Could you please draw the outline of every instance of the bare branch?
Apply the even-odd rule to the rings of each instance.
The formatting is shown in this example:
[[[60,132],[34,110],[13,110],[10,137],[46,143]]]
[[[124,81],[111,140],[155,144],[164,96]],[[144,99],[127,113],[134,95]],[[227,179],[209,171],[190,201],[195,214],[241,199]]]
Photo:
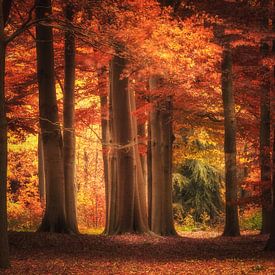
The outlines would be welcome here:
[[[30,10],[28,14],[28,17],[26,21],[22,24],[20,28],[19,28],[15,31],[9,36],[5,39],[5,43],[7,44],[9,43],[22,33],[27,30],[34,25],[40,22],[44,21],[49,18],[38,19],[36,20],[32,20],[32,14],[35,9],[35,4]]]
[[[19,10],[17,5],[15,4],[14,3],[15,9],[22,22],[23,25],[24,23],[24,19],[20,12],[20,10]],[[34,40],[35,40],[35,37],[32,32],[28,29],[27,30],[27,31]]]
[[[197,113],[196,115],[201,118],[207,118],[213,122],[218,123],[222,123],[225,121],[222,119],[218,119],[220,118],[215,117],[215,115],[211,113]]]

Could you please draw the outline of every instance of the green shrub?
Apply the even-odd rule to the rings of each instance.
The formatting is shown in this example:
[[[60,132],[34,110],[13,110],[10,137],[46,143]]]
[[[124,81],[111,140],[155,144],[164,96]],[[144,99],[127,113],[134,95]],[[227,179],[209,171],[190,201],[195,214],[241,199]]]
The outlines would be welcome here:
[[[257,210],[253,209],[248,209],[241,215],[240,216],[240,228],[243,230],[259,230],[261,229],[262,221],[262,215],[260,210],[258,208]]]

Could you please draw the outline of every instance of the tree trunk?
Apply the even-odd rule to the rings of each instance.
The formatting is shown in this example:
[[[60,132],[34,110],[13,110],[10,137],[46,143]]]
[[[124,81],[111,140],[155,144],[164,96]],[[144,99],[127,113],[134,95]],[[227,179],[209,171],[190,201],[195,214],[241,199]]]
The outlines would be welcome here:
[[[267,242],[265,249],[271,251],[275,251],[275,115],[273,112],[272,121],[273,140],[272,161],[272,174],[273,172],[272,181],[272,189],[273,195],[272,210],[271,227],[271,231],[270,236]],[[271,101],[272,105],[271,106],[271,110],[274,110],[275,102],[275,64],[273,67],[273,77],[272,81],[273,85],[271,91],[272,92]],[[275,31],[275,3],[273,3],[273,11],[272,26],[274,33]],[[275,55],[275,40],[273,40],[272,50],[272,54]]]
[[[5,57],[6,49],[4,31],[4,19],[3,2],[4,1],[0,0],[0,268],[7,268],[9,265],[9,248],[8,244],[7,223],[7,199],[6,195],[7,191],[7,122],[5,104]]]
[[[260,158],[261,180],[261,185],[262,215],[262,221],[261,234],[266,234],[270,233],[271,227],[271,207],[272,201],[271,178],[271,161],[270,150],[271,146],[270,141],[270,79],[270,75],[268,66],[263,65],[261,69],[262,69],[261,97],[260,108]],[[269,26],[269,4],[270,0],[261,0],[262,16],[261,25],[262,29],[266,31]],[[267,56],[269,51],[269,45],[265,42],[261,42],[260,49],[260,53],[263,58]]]
[[[117,190],[117,170],[116,172],[117,157],[115,151],[114,143],[113,120],[112,95],[113,85],[111,77],[112,77],[111,72],[112,62],[110,65],[109,73],[110,83],[109,100],[108,113],[109,111],[108,126],[108,131],[109,135],[107,136],[108,140],[109,151],[107,156],[108,158],[108,162],[107,166],[108,172],[108,177],[106,190],[107,194],[106,195],[106,220],[104,233],[109,234],[114,234],[116,230],[117,216],[117,207],[118,203]]]
[[[140,232],[149,232],[148,217],[147,205],[146,200],[147,200],[146,195],[146,184],[143,167],[142,165],[142,161],[138,146],[139,142],[138,135],[138,129],[136,116],[132,114],[136,111],[136,101],[135,96],[133,91],[130,91],[129,94],[130,98],[131,120],[133,132],[134,150],[134,156],[135,164],[134,162],[135,171],[134,169],[135,175],[135,187],[134,216],[134,220],[139,222],[139,227],[141,228]]]
[[[176,233],[173,222],[172,201],[172,143],[173,143],[171,97],[168,97],[155,103],[151,112],[150,120],[151,130],[151,140],[152,162],[152,182],[151,221],[151,230],[155,233],[161,235],[175,235]],[[159,77],[152,77],[150,83],[150,89],[156,89],[159,87]]]
[[[46,200],[46,195],[45,176],[44,159],[43,146],[42,139],[40,133],[38,136],[38,174],[39,188],[40,200],[43,206]]]
[[[147,215],[148,217],[148,174],[147,167],[148,169],[147,162],[147,153],[140,153],[139,148],[138,146],[138,150],[137,153],[139,154],[141,166],[142,176],[143,177],[142,181],[144,185],[143,187],[143,191],[145,198],[145,206]],[[145,142],[146,136],[146,126],[145,122],[140,124],[138,122],[137,129],[137,133],[138,143],[144,148],[148,146],[146,140]],[[136,109],[135,105],[135,101],[133,104],[134,109]],[[148,226],[149,224],[149,218],[148,220]]]
[[[109,197],[108,199],[109,190],[108,192],[109,187],[108,182],[108,132],[108,120],[107,116],[108,104],[108,88],[107,69],[104,67],[98,71],[98,86],[100,97],[101,119],[101,134],[102,152],[103,164],[103,168],[105,187],[105,196],[106,206],[105,221],[109,220],[108,219],[108,205]],[[106,227],[104,232],[105,234],[106,229]]]
[[[261,86],[260,120],[260,164],[261,172],[262,208],[262,223],[261,234],[266,234],[270,233],[271,227],[271,206],[272,202],[271,179],[271,167],[270,144],[270,87],[270,78],[269,67],[263,66],[262,70],[263,78]],[[268,44],[264,43],[261,46],[261,54],[263,57],[268,54],[269,48]]]
[[[225,173],[226,195],[226,218],[224,231],[222,236],[239,236],[240,234],[238,214],[237,196],[238,190],[237,186],[236,165],[236,127],[235,106],[232,83],[232,59],[230,50],[224,50],[223,54],[222,67],[222,93],[224,112],[224,128],[225,134],[224,141],[225,163]]]
[[[148,134],[147,140],[148,138],[147,145],[147,196],[148,214],[148,218],[149,228],[151,228],[151,221],[152,203],[152,154],[151,135],[151,127],[150,116],[148,119],[147,136]]]
[[[46,193],[46,210],[38,231],[53,232],[67,232],[65,208],[65,195],[63,157],[63,149],[62,138],[58,115],[58,109],[56,97],[54,70],[54,60],[53,39],[52,28],[44,25],[38,24],[36,28],[37,69],[39,93],[39,101],[40,123],[42,136],[45,165]],[[51,14],[51,0],[36,0],[36,15],[37,19],[43,19],[49,14]]]
[[[275,191],[275,138],[273,140],[273,161],[273,175],[272,186],[273,196],[272,211],[271,228],[271,232],[265,248],[265,250],[271,251],[275,251],[275,201],[274,197]],[[273,137],[275,137],[275,127],[273,125]]]
[[[102,145],[103,157],[104,179],[107,186],[108,178],[108,159],[107,154],[108,146],[107,148],[108,132],[108,124],[107,120],[106,115],[102,114],[101,120],[102,132]],[[100,96],[101,109],[104,110],[107,108],[107,96],[103,95],[104,96]]]
[[[66,209],[67,225],[70,232],[75,234],[79,233],[78,228],[77,220],[76,199],[75,176],[75,126],[74,128],[75,120],[75,73],[75,40],[74,33],[68,29],[65,33],[65,50],[64,54],[65,58],[65,69],[64,92],[63,114],[64,126],[63,136],[64,142],[63,152],[64,156],[64,164],[65,186],[65,197]],[[74,12],[72,4],[68,3],[65,9],[65,16],[67,20],[71,22],[73,20]]]
[[[109,200],[108,204],[108,218],[106,226],[106,234],[112,234],[135,233],[142,233],[149,232],[145,204],[145,195],[142,195],[141,185],[143,189],[141,164],[137,146],[137,132],[135,119],[132,114],[133,95],[128,89],[128,78],[120,79],[122,73],[126,66],[126,60],[116,55],[111,62],[110,75],[111,81],[110,98],[111,116],[110,125],[110,138],[111,148],[109,162],[109,173],[108,182],[109,186],[108,190],[109,192],[108,196]]]

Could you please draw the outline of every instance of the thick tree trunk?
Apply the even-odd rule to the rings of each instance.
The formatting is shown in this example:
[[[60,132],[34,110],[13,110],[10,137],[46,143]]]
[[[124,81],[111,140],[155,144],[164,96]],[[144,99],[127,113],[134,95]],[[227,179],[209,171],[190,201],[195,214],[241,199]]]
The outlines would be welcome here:
[[[115,151],[113,124],[112,92],[113,88],[112,77],[111,73],[112,67],[112,62],[110,65],[109,75],[110,83],[109,100],[108,113],[109,111],[108,124],[108,131],[109,135],[107,136],[109,149],[108,156],[108,162],[107,166],[108,172],[108,176],[106,191],[107,191],[106,198],[106,213],[107,211],[106,218],[105,229],[104,233],[109,234],[114,234],[116,230],[117,218],[117,208],[118,204],[117,189],[117,169],[116,171],[117,157]]]
[[[139,154],[141,166],[142,176],[143,177],[142,181],[144,184],[143,188],[143,192],[145,197],[145,206],[147,215],[148,217],[148,169],[147,171],[148,166],[147,157],[147,153],[140,153],[140,149],[136,152]],[[144,148],[148,146],[147,143],[146,138],[146,124],[144,123],[139,124],[138,122],[137,129],[137,134],[138,142],[142,147],[140,148]],[[133,106],[135,106],[135,102],[134,101]],[[148,219],[148,226],[149,224],[149,217]],[[136,107],[133,108],[136,109]]]
[[[239,236],[240,234],[238,214],[237,196],[238,192],[237,182],[237,178],[236,171],[237,173],[236,160],[236,127],[235,106],[232,83],[232,59],[230,50],[224,50],[223,54],[222,67],[222,94],[224,110],[224,120],[225,136],[224,141],[225,163],[225,173],[226,195],[226,218],[224,231],[222,236]]]
[[[148,217],[147,205],[146,200],[147,200],[146,193],[146,184],[143,167],[142,165],[142,161],[138,146],[139,142],[138,135],[138,129],[136,116],[132,115],[136,110],[136,101],[135,96],[133,91],[130,91],[129,94],[130,99],[131,115],[131,120],[133,133],[134,149],[134,158],[135,162],[134,165],[135,171],[134,169],[135,175],[135,186],[134,217],[134,221],[138,221],[140,230],[138,231],[145,232],[149,232]]]
[[[38,136],[38,173],[39,189],[40,199],[43,206],[46,200],[46,192],[45,177],[44,158],[43,148],[43,144],[42,139],[40,133]]]
[[[110,139],[111,149],[109,158],[108,195],[108,218],[106,228],[106,234],[112,234],[135,233],[144,233],[149,232],[145,207],[145,196],[140,188],[144,186],[144,182],[142,182],[142,171],[137,145],[137,132],[135,119],[132,114],[132,109],[133,95],[128,89],[128,78],[120,79],[122,73],[126,66],[126,60],[116,55],[111,62],[110,75],[111,82],[110,97],[110,105],[111,109],[110,118]]]
[[[63,133],[64,145],[63,149],[64,157],[65,192],[66,213],[67,221],[67,225],[70,232],[75,234],[79,233],[78,228],[77,220],[76,199],[75,176],[75,129],[74,125],[75,117],[75,48],[75,40],[74,33],[68,29],[65,33],[65,50],[64,54],[65,58],[65,69],[63,113],[64,129]],[[68,21],[72,21],[74,15],[73,4],[67,3],[65,10],[65,16]]]
[[[108,88],[107,69],[103,68],[98,71],[98,87],[100,95],[101,120],[101,135],[102,151],[103,167],[105,190],[106,211],[105,220],[106,222],[108,219],[108,204],[109,200],[108,195],[109,194],[108,175],[108,131],[109,133],[108,124],[107,112],[108,108]],[[106,227],[104,232],[105,234],[106,229]]]
[[[39,92],[39,101],[40,123],[42,136],[45,166],[46,192],[46,210],[40,226],[39,231],[52,232],[67,232],[65,205],[64,167],[63,166],[63,147],[62,138],[58,115],[58,109],[56,97],[54,70],[54,62],[53,39],[52,28],[48,26],[38,24],[36,28],[37,68],[37,72]],[[49,14],[51,14],[51,0],[36,0],[36,16],[38,20],[44,18]]]
[[[152,182],[151,221],[151,230],[155,233],[161,235],[175,235],[176,233],[174,228],[172,206],[172,151],[173,135],[172,131],[171,98],[167,97],[166,99],[161,99],[159,102],[155,103],[151,112],[150,122],[151,128],[151,140],[152,162]],[[159,77],[152,77],[150,83],[151,89],[157,89],[159,84],[158,85]]]
[[[7,199],[6,195],[7,189],[7,122],[5,106],[5,59],[6,47],[4,39],[4,19],[3,2],[4,1],[0,0],[0,268],[5,268],[9,266],[9,251],[7,229]]]

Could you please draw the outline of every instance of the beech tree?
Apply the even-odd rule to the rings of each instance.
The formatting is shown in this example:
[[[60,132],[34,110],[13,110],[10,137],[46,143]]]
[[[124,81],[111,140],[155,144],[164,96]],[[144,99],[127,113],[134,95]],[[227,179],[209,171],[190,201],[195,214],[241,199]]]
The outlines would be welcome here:
[[[108,193],[107,200],[108,212],[106,226],[106,234],[139,233],[145,233],[149,231],[146,209],[145,187],[140,159],[137,147],[137,125],[132,113],[133,109],[133,95],[128,86],[128,77],[121,78],[127,64],[127,59],[121,56],[122,52],[120,49],[113,58],[111,63],[110,72],[110,79],[111,83],[110,90],[110,148],[108,168],[109,169],[108,182]]]
[[[272,126],[273,136],[273,140],[272,161],[272,189],[273,197],[271,213],[271,228],[270,235],[265,248],[266,250],[275,251],[275,201],[274,197],[275,191],[275,137],[275,121],[271,120]],[[275,12],[274,14],[275,9],[275,5],[274,4],[273,8],[272,29],[274,33],[275,31]],[[272,44],[272,55],[275,56],[275,39],[273,39]],[[274,86],[273,86],[272,94],[271,101],[272,99],[271,106],[273,107],[275,103],[274,100]],[[273,84],[274,85],[275,81],[275,65],[273,65],[272,70],[273,70],[273,74],[272,78]]]
[[[152,177],[151,197],[149,200],[151,204],[149,216],[150,214],[151,230],[155,233],[161,235],[175,235],[176,233],[173,222],[172,201],[172,145],[173,141],[172,124],[172,107],[171,96],[167,96],[166,98],[157,99],[153,106],[150,117],[151,149],[152,167],[151,165],[152,173]],[[160,88],[160,78],[156,76],[150,78],[150,88],[154,90]]]
[[[272,209],[272,213],[271,228],[271,232],[265,248],[267,250],[271,251],[275,251],[275,201],[273,198]],[[275,194],[275,168],[274,170],[275,164],[275,138],[273,141],[273,159],[272,163],[273,167],[273,171],[272,188],[273,194]],[[275,134],[275,127],[273,130],[273,134]]]
[[[262,64],[261,73],[262,75],[260,97],[260,163],[261,175],[262,217],[262,222],[261,233],[264,234],[270,233],[271,227],[271,207],[272,201],[271,178],[271,161],[270,150],[271,146],[270,141],[270,136],[271,132],[270,127],[271,122],[270,113],[270,70],[268,66]],[[262,0],[261,3],[262,14],[261,23],[261,27],[264,31],[268,29],[269,13],[269,0]],[[260,49],[260,53],[263,60],[269,53],[269,46],[267,42],[261,40]]]
[[[151,219],[152,207],[152,145],[151,141],[152,137],[151,132],[150,117],[148,118],[147,127],[147,140],[148,138],[147,145],[147,199],[148,215],[148,219],[149,227],[151,228],[152,223]]]
[[[235,106],[232,83],[232,58],[231,54],[230,49],[226,49],[223,51],[222,62],[222,94],[224,110],[224,142],[225,164],[225,187],[226,185],[225,202],[226,206],[225,207],[226,212],[225,219],[225,226],[223,234],[225,236],[239,236],[240,234],[238,214],[237,195],[238,194],[237,181],[236,150],[236,127]]]
[[[261,84],[260,117],[260,157],[261,179],[261,186],[262,192],[261,196],[262,204],[262,224],[261,233],[264,234],[270,233],[271,227],[271,206],[272,202],[271,183],[271,173],[270,138],[270,128],[271,124],[270,115],[270,71],[267,66],[263,66],[261,71],[263,75],[263,79]],[[261,46],[261,52],[263,56],[267,55],[269,50],[268,44],[264,43]]]
[[[39,231],[56,232],[67,232],[65,204],[64,168],[63,155],[63,144],[60,125],[59,123],[55,84],[54,65],[53,34],[52,27],[39,23],[36,27],[37,70],[37,74],[39,91],[39,108],[40,124],[42,137],[45,168],[46,192],[46,208]],[[36,18],[47,20],[47,16],[51,14],[52,9],[50,0],[36,0]]]
[[[65,31],[65,50],[64,54],[65,58],[65,68],[64,91],[63,116],[64,129],[63,133],[64,145],[63,150],[64,158],[65,192],[66,215],[68,228],[71,233],[78,233],[78,227],[77,223],[75,182],[75,121],[75,59],[75,37],[73,32],[69,29]],[[72,2],[68,2],[65,7],[65,18],[69,23],[73,21],[74,15],[74,6]]]
[[[6,195],[7,189],[7,122],[5,100],[5,63],[6,53],[5,28],[6,23],[9,16],[11,1],[0,0],[0,5],[0,268],[5,268],[9,266],[9,251],[7,229],[7,199]]]
[[[172,124],[172,105],[171,98],[168,100],[165,99],[160,102],[154,104],[148,120],[147,169],[147,189],[149,221],[150,229],[155,233],[161,235],[175,235],[176,233],[173,221],[172,196],[172,145],[173,141]],[[176,13],[181,1],[170,0],[159,0],[160,5],[163,7],[171,6]],[[150,78],[150,88],[155,89],[159,88],[159,77],[155,76]]]

